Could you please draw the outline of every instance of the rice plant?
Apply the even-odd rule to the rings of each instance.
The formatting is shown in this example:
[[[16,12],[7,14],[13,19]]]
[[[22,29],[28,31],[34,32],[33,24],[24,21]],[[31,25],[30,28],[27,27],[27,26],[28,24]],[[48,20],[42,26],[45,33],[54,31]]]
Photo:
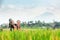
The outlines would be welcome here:
[[[6,31],[0,31],[0,40],[60,40],[60,29],[55,30],[51,29],[47,30],[48,29],[21,29],[23,30],[10,31],[4,30]]]

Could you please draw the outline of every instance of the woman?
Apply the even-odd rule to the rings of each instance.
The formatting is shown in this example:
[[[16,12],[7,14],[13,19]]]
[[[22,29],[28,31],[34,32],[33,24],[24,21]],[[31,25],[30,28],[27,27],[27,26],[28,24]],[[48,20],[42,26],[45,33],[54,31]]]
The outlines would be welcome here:
[[[17,30],[21,29],[20,28],[20,20],[17,20]]]
[[[11,19],[9,19],[9,23],[10,31],[15,30],[16,30],[17,27],[16,26],[13,20]]]

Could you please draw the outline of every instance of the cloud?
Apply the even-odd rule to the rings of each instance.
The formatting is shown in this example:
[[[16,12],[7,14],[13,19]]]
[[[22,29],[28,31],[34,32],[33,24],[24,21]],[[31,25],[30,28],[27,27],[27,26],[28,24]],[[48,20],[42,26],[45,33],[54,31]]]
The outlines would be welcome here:
[[[16,6],[11,4],[10,4],[6,7],[11,8],[16,8]]]
[[[19,8],[14,5],[10,5],[6,6],[1,6],[6,8],[2,8],[2,10],[0,10],[0,12],[4,13],[8,14],[6,13],[11,14],[9,13],[14,14],[18,15],[19,14],[29,16],[35,16],[45,12],[46,10],[46,8],[42,7],[38,7],[32,8],[28,7],[30,8],[24,7],[19,7]],[[6,11],[3,11],[4,10]]]
[[[7,21],[9,18],[13,18],[15,20],[20,19],[22,21],[26,21],[33,20],[35,16],[36,17],[38,15],[40,15],[44,13],[45,12],[49,12],[53,13],[60,21],[60,4],[59,6],[60,0],[33,0],[33,2],[31,1],[33,3],[29,3],[27,1],[27,3],[23,5],[20,3],[19,4],[17,3],[19,5],[12,4],[2,5],[2,7],[0,9],[0,17],[2,22],[9,22]],[[26,4],[28,3],[28,5]],[[22,0],[22,2],[23,2],[23,1]],[[5,19],[6,19],[6,20],[5,21]]]
[[[35,16],[39,15],[45,12],[46,10],[46,8],[42,7],[29,8],[24,7],[20,8],[16,7],[17,8],[11,7],[13,8],[6,6],[8,7],[4,6],[5,7],[1,9],[0,12],[0,17],[4,17],[0,19],[3,19],[0,21],[4,22],[2,21],[9,22],[7,20],[10,18],[14,19],[15,21],[19,19],[22,21],[26,21],[33,20]]]
[[[17,7],[14,5],[10,5],[6,6],[1,6],[3,7],[2,10],[0,10],[1,15],[12,17],[15,16],[16,17],[20,17],[25,18],[26,16],[26,19],[31,19],[33,17],[34,19],[34,17],[43,13],[47,11],[51,12],[59,17],[60,17],[59,15],[60,13],[60,9],[57,9],[59,8],[54,6],[46,7],[33,7],[35,8],[27,7],[29,8],[25,7]]]

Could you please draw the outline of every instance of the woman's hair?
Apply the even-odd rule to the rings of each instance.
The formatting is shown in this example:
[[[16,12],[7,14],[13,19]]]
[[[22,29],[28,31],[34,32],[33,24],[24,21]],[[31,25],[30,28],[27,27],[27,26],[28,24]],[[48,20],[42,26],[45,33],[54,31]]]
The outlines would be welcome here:
[[[9,22],[13,20],[11,19],[9,19]]]
[[[17,20],[17,22],[20,22],[20,20]]]
[[[14,24],[14,20],[10,19],[9,18],[9,23],[12,24]]]

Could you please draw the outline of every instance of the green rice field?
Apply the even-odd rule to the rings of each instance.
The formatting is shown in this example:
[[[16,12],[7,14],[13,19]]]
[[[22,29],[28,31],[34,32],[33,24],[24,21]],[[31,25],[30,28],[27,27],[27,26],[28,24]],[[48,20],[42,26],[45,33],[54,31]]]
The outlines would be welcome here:
[[[60,29],[54,29],[56,30],[51,29],[47,30],[48,29],[23,29],[19,30],[11,31],[8,30],[0,31],[0,40],[60,40]]]

